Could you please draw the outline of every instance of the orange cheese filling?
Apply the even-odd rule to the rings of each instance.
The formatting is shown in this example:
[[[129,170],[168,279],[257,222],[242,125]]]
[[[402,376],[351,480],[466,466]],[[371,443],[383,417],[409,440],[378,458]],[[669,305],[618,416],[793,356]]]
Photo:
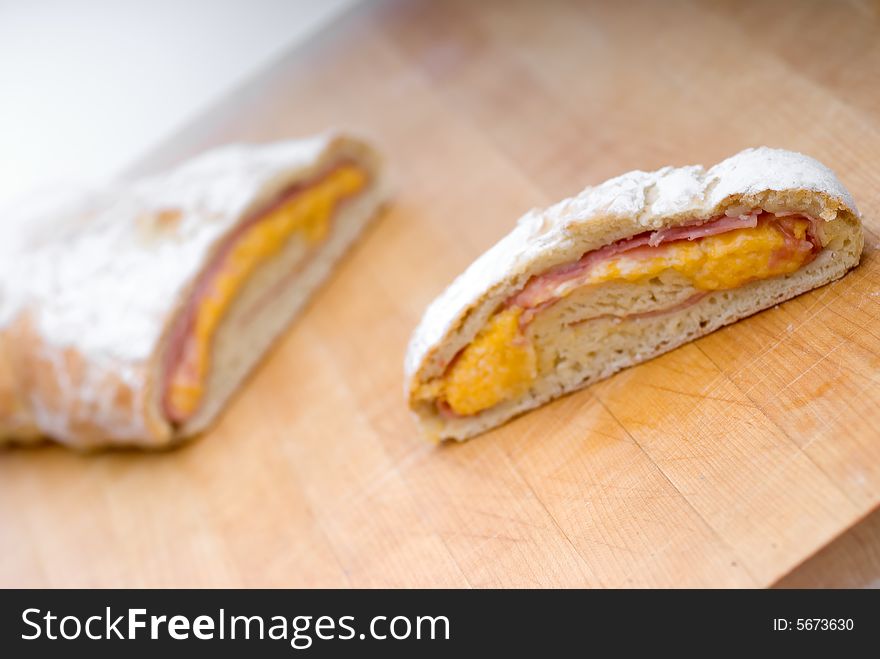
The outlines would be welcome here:
[[[463,415],[475,414],[502,401],[525,393],[537,375],[537,358],[534,346],[520,334],[519,321],[522,310],[514,306],[496,314],[461,353],[451,368],[443,383],[443,395],[448,405],[456,414]]]
[[[217,328],[234,299],[258,267],[278,254],[292,236],[300,236],[311,246],[326,238],[334,209],[341,200],[359,192],[366,184],[366,173],[352,165],[344,165],[335,169],[322,179],[271,209],[238,237],[225,254],[221,265],[212,275],[212,279],[200,298],[180,357],[166,385],[165,396],[166,411],[173,420],[180,421],[190,417],[197,409],[204,393],[204,384],[210,368],[211,346]]]
[[[589,273],[589,279],[577,281],[577,287],[611,281],[641,282],[668,270],[675,271],[690,280],[692,286],[699,290],[722,290],[736,288],[750,281],[789,274],[802,266],[809,253],[786,254],[781,258],[777,257],[787,245],[785,236],[771,224],[763,223],[753,228],[738,229],[692,241],[683,240],[650,249],[648,256],[626,252],[597,264]],[[810,223],[806,220],[796,220],[791,223],[794,236],[797,240],[805,240]],[[573,289],[564,287],[557,294],[564,295]]]
[[[784,275],[796,271],[812,256],[809,252],[786,250],[786,236],[771,224],[762,223],[753,228],[737,229],[691,241],[683,240],[640,251],[625,252],[598,263],[582,276],[558,284],[552,293],[556,299],[561,298],[584,286],[616,281],[641,282],[670,270],[685,276],[696,290],[709,291],[737,288],[751,281]],[[499,311],[453,361],[441,381],[428,384],[425,394],[436,398],[456,415],[472,415],[524,394],[537,377],[535,350],[528,338],[523,335],[518,321],[523,310],[514,305]],[[798,219],[791,222],[794,238],[802,241],[806,239],[810,221]]]

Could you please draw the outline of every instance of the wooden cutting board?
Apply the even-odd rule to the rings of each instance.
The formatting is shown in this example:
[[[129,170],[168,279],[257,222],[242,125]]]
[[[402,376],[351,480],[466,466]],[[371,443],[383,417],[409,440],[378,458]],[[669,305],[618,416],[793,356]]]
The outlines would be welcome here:
[[[393,166],[398,190],[393,207],[373,227],[240,393],[215,430],[177,451],[79,455],[57,447],[4,451],[0,457],[0,584],[37,586],[768,586],[880,503],[880,49],[878,4],[808,2],[615,3],[441,2],[391,0],[366,4],[228,99],[146,160],[136,173],[159,169],[209,146],[229,141],[283,139],[339,125],[366,131],[381,144]],[[436,447],[422,442],[402,400],[402,360],[408,338],[427,303],[474,258],[510,229],[521,213],[633,168],[715,162],[745,147],[764,143],[810,153],[836,170],[866,215],[867,245],[861,267],[845,278],[547,406],[467,444]]]

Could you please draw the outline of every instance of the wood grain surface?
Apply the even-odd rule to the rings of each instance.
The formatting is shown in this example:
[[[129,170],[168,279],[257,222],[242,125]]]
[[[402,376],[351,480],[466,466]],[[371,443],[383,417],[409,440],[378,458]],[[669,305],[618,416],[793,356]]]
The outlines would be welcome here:
[[[774,588],[865,588],[876,589],[880,588],[880,510],[876,510],[868,516],[774,584]]]
[[[0,584],[37,586],[761,586],[770,585],[870,512],[880,501],[880,99],[880,5],[875,2],[442,2],[390,0],[366,4],[281,61],[153,154],[134,173],[153,171],[217,143],[295,137],[338,124],[372,134],[392,163],[398,191],[393,205],[364,238],[239,394],[214,430],[179,450],[155,454],[126,452],[80,455],[55,447],[0,453]],[[467,444],[436,447],[422,442],[402,400],[402,360],[408,338],[426,305],[474,258],[509,230],[520,214],[625,171],[700,162],[709,165],[745,147],[764,144],[804,151],[831,166],[855,195],[864,216],[868,242],[860,268],[845,278],[554,403]]]

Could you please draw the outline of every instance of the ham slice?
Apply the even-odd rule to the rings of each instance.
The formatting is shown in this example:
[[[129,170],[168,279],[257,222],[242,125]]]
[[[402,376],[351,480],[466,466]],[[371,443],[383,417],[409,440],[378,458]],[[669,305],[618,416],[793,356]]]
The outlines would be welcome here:
[[[735,215],[725,215],[706,221],[701,221],[651,232],[647,232],[616,242],[586,253],[578,261],[554,267],[542,274],[531,278],[522,290],[507,300],[507,306],[517,306],[526,310],[521,319],[525,325],[533,318],[536,312],[552,304],[559,299],[554,293],[561,284],[577,279],[587,273],[598,264],[620,254],[636,251],[647,258],[663,244],[686,240],[695,240],[740,229],[757,227],[759,219],[775,222],[786,237],[786,253],[805,250],[818,251],[818,223],[814,218],[797,214],[776,215],[758,210],[748,212]],[[794,237],[792,226],[796,218],[808,219],[810,223],[808,234],[809,241],[801,241]]]
[[[695,240],[704,237],[723,233],[737,229],[748,228],[756,228],[759,214],[757,210],[750,213],[733,216],[725,215],[714,220],[697,224],[691,224],[673,227],[654,232],[649,237],[648,243],[652,248],[666,242],[670,242],[678,240]]]
[[[289,202],[330,175],[338,169],[351,163],[346,160],[337,163],[309,180],[294,183],[281,192],[270,202],[249,215],[226,237],[198,278],[170,333],[166,350],[163,372],[163,412],[172,423],[183,423],[188,415],[182,415],[170,401],[168,394],[172,380],[179,371],[186,372],[193,380],[197,379],[195,361],[198,348],[194,334],[196,318],[201,304],[211,292],[219,275],[227,265],[227,259],[245,233],[280,207]],[[260,305],[268,303],[271,299],[269,295],[277,293],[280,284],[263,296],[252,311],[258,313]],[[339,199],[334,209],[335,213],[348,199]]]
[[[652,258],[663,245],[686,240],[691,241],[736,230],[754,228],[761,223],[772,223],[784,237],[784,245],[773,254],[772,258],[787,259],[798,256],[807,264],[821,249],[818,221],[814,218],[796,213],[773,214],[759,210],[752,210],[747,212],[733,212],[705,221],[698,221],[653,232],[645,232],[586,253],[576,261],[557,266],[531,278],[520,292],[507,299],[505,307],[517,306],[523,310],[519,320],[520,331],[524,335],[528,326],[537,315],[557,302],[563,294],[557,293],[562,285],[582,278],[587,282],[589,273],[596,265],[624,253],[633,258]],[[581,319],[569,325],[575,325],[601,319],[613,319],[619,321],[651,318],[685,309],[697,303],[708,295],[707,291],[695,290],[692,295],[677,304],[652,310],[627,314],[605,314]],[[461,417],[453,411],[447,402],[441,399],[437,401],[437,410],[441,417],[448,420]],[[795,222],[808,219],[807,240],[799,239],[795,233]],[[448,370],[462,352],[460,350],[447,367]]]
[[[604,314],[587,318],[580,319],[574,322],[569,323],[568,326],[576,326],[591,321],[603,319],[613,319],[618,321],[629,320],[653,318],[665,314],[683,310],[695,304],[708,295],[708,292],[702,291],[692,295],[680,303],[666,307],[649,311],[618,315],[619,314]]]

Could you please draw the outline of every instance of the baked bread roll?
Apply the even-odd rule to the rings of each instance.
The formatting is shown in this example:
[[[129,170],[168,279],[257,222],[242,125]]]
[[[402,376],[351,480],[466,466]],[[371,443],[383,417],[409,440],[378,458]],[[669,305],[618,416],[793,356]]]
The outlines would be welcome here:
[[[514,230],[481,256],[430,305],[412,338],[405,363],[408,403],[428,435],[435,439],[466,439],[496,426],[521,413],[674,348],[732,322],[841,277],[858,263],[864,242],[860,218],[852,197],[829,169],[810,157],[783,150],[760,148],[743,151],[706,171],[700,166],[629,172],[543,210],[532,210],[520,219]]]
[[[228,399],[374,216],[387,195],[379,158],[366,142],[346,135],[329,135],[264,145],[232,145],[208,152],[166,173],[97,194],[19,229],[15,245],[4,248],[0,268],[0,441],[31,441],[47,437],[75,447],[122,445],[161,447],[204,430],[217,416]]]

